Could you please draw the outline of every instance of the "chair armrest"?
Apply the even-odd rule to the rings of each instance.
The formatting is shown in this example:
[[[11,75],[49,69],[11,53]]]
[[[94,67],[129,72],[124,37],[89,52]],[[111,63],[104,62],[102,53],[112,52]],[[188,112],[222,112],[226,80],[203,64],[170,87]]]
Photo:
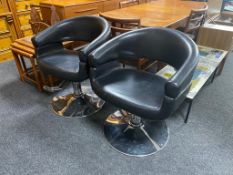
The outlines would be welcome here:
[[[199,60],[200,59],[197,59],[199,52],[197,46],[191,49],[193,49],[193,53],[190,56],[182,66],[170,80],[166,83],[165,90],[166,95],[173,98],[177,97],[185,88],[187,88],[188,85],[189,87],[193,76],[193,72],[194,72]]]
[[[54,31],[54,29],[50,27],[46,29],[36,35],[31,38],[32,42],[35,47],[39,47],[45,45],[53,43],[62,43],[62,40],[59,40],[59,35],[56,29]]]
[[[109,26],[107,29],[106,27],[106,30],[101,33],[102,34],[98,36],[98,37],[88,44],[85,45],[85,47],[82,47],[84,48],[80,50],[80,60],[85,61],[89,60],[87,59],[88,56],[91,52],[102,44],[109,39],[111,35],[111,30]]]
[[[111,61],[117,60],[119,57],[119,45],[117,39],[119,37],[116,37],[111,40],[107,42],[91,53],[89,55],[89,62],[91,66],[96,67],[104,64]],[[110,41],[115,40],[112,42]],[[109,44],[110,43],[112,44]]]

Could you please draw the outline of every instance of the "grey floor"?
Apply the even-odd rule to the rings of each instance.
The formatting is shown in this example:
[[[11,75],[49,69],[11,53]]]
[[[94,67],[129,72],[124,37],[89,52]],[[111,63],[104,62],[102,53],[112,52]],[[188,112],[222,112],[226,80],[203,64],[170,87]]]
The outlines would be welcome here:
[[[48,105],[51,95],[43,93],[39,93],[33,86],[24,83],[19,80],[16,68],[13,62],[7,62],[0,65],[0,174],[19,175],[32,175],[36,174],[51,175],[110,175],[126,175],[130,174],[161,175],[233,175],[233,61],[233,54],[227,61],[223,74],[214,81],[214,83],[204,88],[194,102],[193,108],[188,125],[184,124],[182,116],[179,112],[166,121],[170,129],[170,139],[166,147],[161,151],[154,155],[143,158],[138,158],[128,157],[117,152],[110,147],[103,136],[102,130],[103,120],[108,114],[114,110],[110,105],[106,105],[103,110],[91,118],[81,119],[69,119],[59,118],[52,114]]]

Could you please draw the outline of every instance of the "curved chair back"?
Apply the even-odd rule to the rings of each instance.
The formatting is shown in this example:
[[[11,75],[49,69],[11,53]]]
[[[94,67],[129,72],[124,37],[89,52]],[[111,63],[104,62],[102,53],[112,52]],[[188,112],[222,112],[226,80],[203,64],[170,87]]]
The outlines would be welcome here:
[[[83,61],[87,61],[86,58],[89,53],[100,45],[108,39],[110,35],[110,27],[107,21],[101,17],[93,16],[83,16],[81,17],[77,17],[65,20],[60,22],[41,32],[31,39],[36,49],[37,54],[40,58],[40,54],[45,54],[46,50],[52,49],[53,50],[63,49],[64,47],[62,43],[66,41],[85,41],[90,43],[81,50],[80,58]]]
[[[180,104],[184,99],[190,87],[193,73],[198,62],[198,49],[195,43],[188,37],[184,34],[178,31],[173,30],[164,28],[145,28],[123,34],[114,38],[103,45],[90,54],[90,62],[92,67],[91,70],[91,78],[93,82],[94,80],[100,76],[113,69],[117,68],[116,60],[121,59],[129,59],[147,58],[151,60],[158,60],[166,63],[172,66],[177,70],[175,75],[168,80],[165,84],[165,96],[163,101],[163,105],[170,106],[165,113],[168,113],[180,105]]]
[[[177,70],[181,68],[182,66],[187,65],[193,64],[193,62],[191,61],[196,53],[192,51],[192,49],[196,50],[196,46],[193,41],[192,41],[180,32],[174,30],[161,28],[144,28],[146,29],[141,29],[134,31],[132,31],[117,37],[109,41],[102,46],[94,52],[95,57],[92,61],[93,67],[103,63],[107,60],[114,60],[120,58],[132,58],[136,59],[141,58],[147,58],[151,60],[158,60],[166,63],[172,66]],[[98,50],[102,50],[101,48],[107,49],[103,52]]]

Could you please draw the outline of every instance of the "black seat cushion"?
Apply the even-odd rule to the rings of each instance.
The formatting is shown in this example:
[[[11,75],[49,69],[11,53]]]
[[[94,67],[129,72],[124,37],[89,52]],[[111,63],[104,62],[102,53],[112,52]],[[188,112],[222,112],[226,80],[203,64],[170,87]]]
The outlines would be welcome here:
[[[145,115],[145,110],[147,115],[153,115],[160,110],[163,100],[166,80],[162,78],[155,75],[151,74],[145,72],[132,69],[115,69],[100,77],[93,81],[93,87],[96,93],[101,95],[103,99],[119,107],[128,111],[134,111],[134,114],[142,116]]]
[[[85,80],[88,76],[86,65],[86,63],[80,61],[79,57],[77,52],[66,49],[61,49],[63,50],[58,50],[54,52],[52,52],[44,57],[41,57],[38,61],[40,68],[41,69],[45,72],[59,78],[77,82]]]

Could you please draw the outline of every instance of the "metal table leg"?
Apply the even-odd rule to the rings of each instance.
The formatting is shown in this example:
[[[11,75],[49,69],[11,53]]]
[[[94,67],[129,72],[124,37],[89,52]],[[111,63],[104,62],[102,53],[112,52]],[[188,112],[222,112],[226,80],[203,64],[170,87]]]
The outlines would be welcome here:
[[[193,100],[189,99],[187,99],[188,101],[188,108],[184,122],[185,123],[189,122],[188,121],[189,116],[191,109]]]
[[[218,67],[217,67],[214,72],[212,76],[211,82],[212,84],[218,71]]]

